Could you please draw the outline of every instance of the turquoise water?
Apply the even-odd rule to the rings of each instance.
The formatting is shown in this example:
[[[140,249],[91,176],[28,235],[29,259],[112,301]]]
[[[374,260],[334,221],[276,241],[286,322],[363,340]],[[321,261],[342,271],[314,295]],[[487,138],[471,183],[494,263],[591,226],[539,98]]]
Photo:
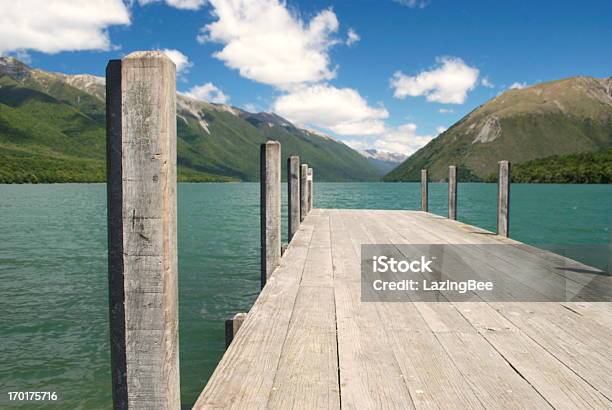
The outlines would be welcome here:
[[[109,365],[106,248],[106,192],[103,184],[59,184],[55,185],[0,185],[0,326],[2,338],[0,345],[0,406],[5,405],[8,391],[56,391],[62,400],[57,408],[108,408],[111,404]],[[224,349],[224,320],[235,312],[248,310],[259,292],[259,185],[246,184],[179,184],[180,347],[182,400],[184,405],[192,404],[210,376]],[[608,242],[612,200],[612,185],[512,185],[511,204],[511,237],[533,244],[601,244]],[[375,183],[316,183],[315,188],[315,206],[341,208],[416,209],[420,206],[419,185],[414,183],[393,184]],[[459,185],[458,214],[460,220],[491,230],[495,230],[496,206],[496,184],[466,184]],[[446,184],[430,184],[430,211],[446,216]],[[581,258],[589,264],[589,254]]]

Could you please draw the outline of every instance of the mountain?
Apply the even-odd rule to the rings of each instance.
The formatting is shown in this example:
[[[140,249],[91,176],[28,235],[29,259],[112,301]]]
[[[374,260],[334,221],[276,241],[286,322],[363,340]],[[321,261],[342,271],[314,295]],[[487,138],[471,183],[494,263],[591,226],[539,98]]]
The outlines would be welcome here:
[[[382,171],[388,173],[400,164],[406,159],[406,155],[398,153],[394,153],[372,149],[367,149],[360,152],[370,163]]]
[[[564,155],[608,148],[612,146],[612,78],[573,77],[566,79],[544,83],[522,89],[509,90],[474,110],[410,157],[397,168],[384,177],[385,181],[416,180],[420,178],[420,170],[427,167],[433,180],[444,180],[448,175],[448,165],[459,165],[459,176],[462,180],[485,178],[496,171],[498,161],[503,159],[518,163],[555,155]]]
[[[0,182],[88,182],[105,181],[105,125],[104,78],[90,75],[69,75],[33,69],[13,57],[0,57]],[[259,177],[259,145],[272,138],[281,142],[283,158],[295,154],[315,169],[317,179],[325,181],[377,180],[384,174],[350,147],[330,137],[297,127],[277,115],[268,113],[251,113],[228,105],[208,103],[177,94],[177,150],[179,179],[193,181],[256,181]]]

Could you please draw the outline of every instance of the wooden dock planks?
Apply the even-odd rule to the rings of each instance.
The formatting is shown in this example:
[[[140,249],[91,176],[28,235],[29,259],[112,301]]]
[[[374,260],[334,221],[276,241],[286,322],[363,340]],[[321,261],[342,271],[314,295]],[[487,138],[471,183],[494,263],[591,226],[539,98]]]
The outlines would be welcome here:
[[[612,337],[611,302],[503,302],[491,301],[442,303],[417,301],[398,303],[361,301],[360,268],[361,244],[474,244],[464,258],[485,263],[495,257],[492,274],[500,276],[523,271],[536,272],[538,276],[526,278],[523,284],[538,292],[547,289],[551,275],[565,275],[573,287],[585,280],[574,270],[559,270],[560,265],[594,269],[471,226],[423,212],[360,210],[331,210],[313,209],[301,225],[277,269],[252,308],[240,332],[226,353],[194,408],[304,408],[527,408],[612,408]],[[485,244],[512,244],[503,255],[490,255]]]

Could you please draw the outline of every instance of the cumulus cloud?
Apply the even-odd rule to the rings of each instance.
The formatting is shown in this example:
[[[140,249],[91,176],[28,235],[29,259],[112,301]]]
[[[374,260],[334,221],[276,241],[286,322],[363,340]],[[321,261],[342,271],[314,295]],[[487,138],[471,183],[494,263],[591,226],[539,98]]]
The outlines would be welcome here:
[[[196,10],[205,5],[208,0],[164,0],[167,5],[173,7],[180,9],[192,10]],[[161,0],[138,0],[139,5],[145,5],[153,3],[163,1]]]
[[[425,145],[435,137],[431,135],[418,135],[417,130],[417,125],[413,123],[407,123],[396,127],[392,127],[385,130],[381,135],[374,138],[346,139],[342,141],[354,149],[362,151],[366,149],[374,148],[380,151],[403,154],[409,156]]]
[[[361,38],[354,29],[350,28],[349,29],[347,33],[347,38],[346,43],[349,47],[350,46],[354,44],[359,41],[360,41]]]
[[[481,85],[487,88],[493,88],[495,87],[493,83],[490,81],[488,77],[483,77],[481,81]]]
[[[437,111],[440,113],[445,114],[450,113],[454,113],[454,110],[453,109],[441,108]]]
[[[394,97],[402,99],[408,96],[426,96],[427,101],[434,102],[458,104],[464,103],[467,97],[467,93],[474,88],[477,83],[479,72],[477,68],[471,67],[464,63],[460,58],[452,57],[437,58],[438,66],[430,70],[422,72],[414,76],[408,76],[399,71],[394,74],[391,80],[391,85],[394,90]]]
[[[188,91],[183,94],[192,98],[209,102],[223,104],[227,103],[229,100],[229,96],[223,93],[223,91],[212,83],[208,81],[207,83],[193,87]]]
[[[176,70],[177,74],[183,74],[188,72],[189,68],[193,66],[193,64],[186,55],[178,50],[174,49],[164,49],[160,51],[162,51],[173,61],[176,66]]]
[[[340,41],[334,36],[340,26],[336,16],[332,10],[323,10],[306,22],[290,12],[285,3],[278,0],[210,0],[215,21],[203,27],[197,37],[200,42],[214,42],[223,44],[223,48],[213,56],[224,62],[226,66],[239,71],[240,75],[246,78],[283,89],[290,89],[301,83],[329,80],[335,77],[335,68],[330,67],[329,48]]]
[[[525,82],[515,82],[509,86],[509,89],[522,89],[527,87],[529,85]]]
[[[56,53],[62,51],[91,50],[108,50],[112,48],[111,42],[108,35],[107,28],[113,25],[125,25],[130,23],[130,17],[128,9],[122,0],[91,0],[87,1],[59,0],[50,1],[46,0],[22,0],[18,1],[0,1],[0,54],[21,50],[34,50],[47,53]]]
[[[384,120],[390,115],[384,107],[371,107],[367,102],[356,90],[349,88],[338,88],[328,85],[320,84],[301,88],[278,97],[273,104],[272,110],[278,114],[300,125],[307,125],[330,130],[340,135],[373,135],[382,133],[384,129]]]

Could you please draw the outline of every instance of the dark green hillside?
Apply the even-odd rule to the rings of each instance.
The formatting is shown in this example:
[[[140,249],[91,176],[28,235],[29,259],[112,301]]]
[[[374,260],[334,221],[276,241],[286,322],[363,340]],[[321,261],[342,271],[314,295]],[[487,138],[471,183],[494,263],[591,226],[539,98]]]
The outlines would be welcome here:
[[[552,156],[515,165],[512,168],[512,181],[520,183],[576,183],[605,184],[612,183],[612,148],[593,152],[565,155],[567,156]],[[493,174],[487,179],[491,182],[497,181],[497,175]]]
[[[0,57],[0,155],[3,160],[0,164],[0,182],[38,181],[43,182],[86,182],[103,180],[105,164],[105,111],[103,78],[86,75],[71,76],[35,70],[12,58]],[[330,138],[299,129],[280,117],[266,113],[253,114],[225,105],[211,104],[177,95],[177,115],[179,179],[194,181],[218,181],[237,180],[254,181],[259,178],[259,145],[269,139],[279,139],[283,148],[283,157],[296,153],[316,169],[316,179],[334,181],[359,180],[377,180],[382,173],[370,165],[365,158],[347,146]]]
[[[457,164],[476,179],[488,177],[496,168],[498,160],[505,159],[516,164],[553,155],[565,155],[608,148],[612,146],[612,78],[600,79],[585,77],[578,77],[541,84],[520,90],[509,90],[473,111],[409,158],[404,163],[384,177],[385,181],[418,180],[421,168],[428,168],[433,181],[446,178],[448,165]]]

